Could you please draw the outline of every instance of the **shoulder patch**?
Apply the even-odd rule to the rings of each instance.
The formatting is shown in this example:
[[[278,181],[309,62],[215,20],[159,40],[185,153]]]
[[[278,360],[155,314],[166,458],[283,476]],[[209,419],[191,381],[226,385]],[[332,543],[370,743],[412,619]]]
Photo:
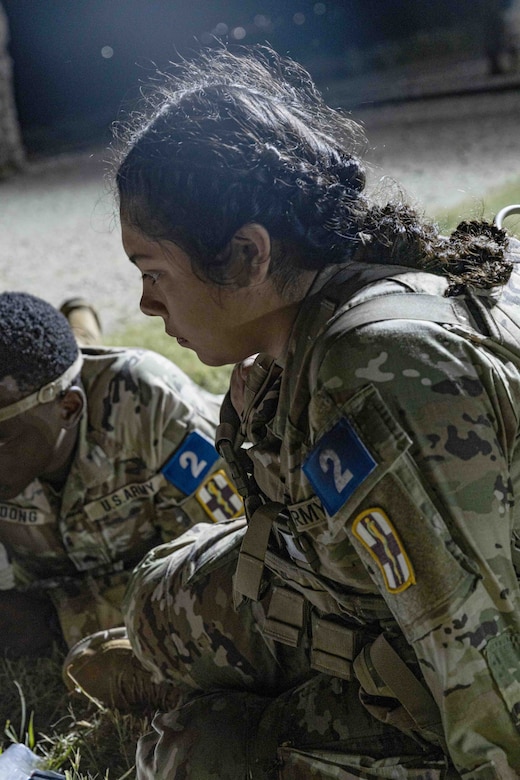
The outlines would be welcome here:
[[[348,420],[344,418],[320,438],[302,466],[305,474],[328,513],[332,516],[341,508],[356,489],[376,467],[376,462]]]
[[[225,520],[234,518],[245,513],[241,497],[237,492],[224,470],[220,470],[209,475],[194,495],[213,522],[219,522]]]
[[[355,519],[352,526],[352,532],[369,553],[378,566],[383,576],[386,588],[391,593],[400,593],[416,582],[414,570],[409,558],[396,530],[384,510],[378,507],[364,510]]]
[[[194,492],[210,471],[213,465],[219,458],[218,453],[209,437],[197,431],[192,431],[177,449],[172,456],[164,465],[161,470],[165,478],[179,489],[186,495],[190,495]]]

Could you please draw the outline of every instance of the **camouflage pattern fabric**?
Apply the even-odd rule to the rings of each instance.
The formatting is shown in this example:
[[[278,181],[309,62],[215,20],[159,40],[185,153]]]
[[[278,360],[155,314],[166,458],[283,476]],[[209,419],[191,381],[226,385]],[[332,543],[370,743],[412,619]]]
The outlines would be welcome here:
[[[210,522],[236,513],[240,503],[234,493],[232,503],[221,501],[219,517],[211,513],[210,500],[202,495],[209,481],[223,466],[212,444],[221,398],[202,390],[169,360],[143,349],[84,349],[83,381],[88,403],[80,425],[76,454],[63,490],[57,495],[47,483],[34,480],[15,500],[0,503],[0,540],[11,552],[17,585],[30,591],[47,591],[57,608],[64,636],[69,647],[88,634],[122,624],[121,602],[130,570],[152,546],[177,536],[195,522]],[[189,472],[189,490],[183,490],[183,481],[178,479],[179,461],[190,471],[196,455],[185,449],[192,436],[207,448],[203,468],[194,480]],[[168,477],[160,470],[169,463]]]
[[[441,300],[446,286],[442,278],[402,269],[381,282],[381,268],[352,264],[339,286],[328,269],[301,310],[283,366],[271,365],[271,383],[258,392],[254,368],[247,380],[243,429],[256,480],[265,497],[286,507],[274,521],[267,550],[257,555],[245,544],[262,526],[252,516],[234,579],[236,615],[231,609],[231,584],[218,579],[219,571],[234,569],[228,541],[209,528],[182,539],[182,546],[153,553],[135,572],[127,599],[127,627],[137,655],[148,668],[186,688],[184,706],[156,718],[155,732],[142,741],[138,754],[138,779],[180,776],[207,780],[218,777],[316,777],[463,778],[467,780],[511,780],[520,776],[520,594],[511,543],[520,537],[520,515],[514,501],[520,462],[517,448],[520,378],[518,345],[511,336],[520,319],[520,274],[516,270],[506,288],[481,295],[474,305],[489,310],[501,305],[502,342],[475,333],[475,324],[456,326],[394,318],[342,331],[340,317],[331,328],[330,302],[343,294],[343,309],[380,294],[421,292]],[[256,676],[247,664],[260,643],[275,643],[264,667],[255,659]],[[242,595],[258,581],[259,601]],[[381,653],[380,635],[386,637],[391,652]],[[241,730],[251,712],[247,741]],[[257,698],[269,696],[264,708]]]
[[[316,777],[338,777],[332,757],[357,771],[364,766],[364,757],[369,750],[375,766],[395,767],[395,757],[387,761],[386,756],[404,755],[411,768],[418,766],[422,772],[405,777],[448,778],[447,764],[440,752],[427,762],[423,740],[411,738],[373,719],[359,702],[359,684],[317,673],[308,666],[308,646],[291,647],[275,641],[262,631],[273,595],[271,590],[258,602],[244,600],[236,610],[233,589],[233,576],[246,522],[242,519],[210,526],[196,525],[176,540],[153,549],[141,563],[139,576],[130,583],[126,606],[128,634],[136,653],[156,682],[169,681],[179,692],[179,705],[171,712],[155,715],[152,733],[140,741],[137,758],[139,780],[180,776],[204,780],[285,777],[277,747],[284,745],[284,766],[304,768],[310,777],[310,767],[323,765]],[[307,746],[308,754],[291,751],[292,745]],[[370,777],[360,773],[344,777]]]

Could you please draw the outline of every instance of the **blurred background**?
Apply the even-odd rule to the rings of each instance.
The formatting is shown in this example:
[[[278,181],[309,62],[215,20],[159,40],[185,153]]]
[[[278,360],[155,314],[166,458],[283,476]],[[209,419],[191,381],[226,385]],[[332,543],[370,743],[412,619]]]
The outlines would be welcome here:
[[[322,3],[311,0],[2,0],[10,30],[9,50],[14,66],[14,95],[25,145],[29,152],[47,152],[103,139],[111,122],[126,103],[132,103],[138,93],[139,83],[180,55],[187,55],[201,45],[213,45],[216,39],[247,44],[269,41],[273,47],[305,64],[320,84],[416,62],[424,68],[428,61],[457,62],[483,59],[482,68],[497,75],[517,66],[508,53],[507,29],[510,24],[515,0],[328,0]],[[356,103],[363,100],[363,95],[354,95]]]
[[[347,112],[364,125],[368,138],[369,188],[402,188],[408,198],[447,229],[464,216],[491,215],[508,202],[520,202],[520,0],[219,0],[0,0],[0,289],[24,289],[59,305],[64,298],[79,294],[89,297],[99,308],[108,342],[148,340],[162,351],[161,323],[149,323],[138,313],[139,279],[122,254],[110,177],[111,124],[133,110],[140,88],[170,62],[221,41],[231,44],[269,43],[278,51],[307,66],[329,103]]]

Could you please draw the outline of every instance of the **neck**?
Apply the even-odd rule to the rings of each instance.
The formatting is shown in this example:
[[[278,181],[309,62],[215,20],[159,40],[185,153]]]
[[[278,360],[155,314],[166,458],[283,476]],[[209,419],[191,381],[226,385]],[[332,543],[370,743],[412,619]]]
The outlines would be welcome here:
[[[277,351],[269,353],[279,362],[282,362],[286,354],[293,328],[295,322],[302,306],[308,296],[312,291],[314,284],[319,272],[317,271],[306,271],[300,278],[297,290],[293,298],[293,302],[288,304],[280,312],[281,321],[285,324],[285,328],[280,328],[278,333],[279,341]]]
[[[58,490],[62,488],[67,479],[74,456],[78,437],[78,427],[76,425],[71,429],[62,429],[55,448],[54,453],[48,468],[44,473],[40,475],[40,479],[50,484],[53,488]]]

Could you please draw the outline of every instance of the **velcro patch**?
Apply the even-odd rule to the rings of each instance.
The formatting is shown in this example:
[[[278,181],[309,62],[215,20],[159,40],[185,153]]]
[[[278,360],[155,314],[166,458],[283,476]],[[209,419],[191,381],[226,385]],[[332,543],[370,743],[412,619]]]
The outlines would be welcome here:
[[[166,479],[187,495],[192,495],[207,475],[215,462],[220,458],[212,441],[205,435],[197,431],[193,431],[186,438],[170,459],[164,465],[161,470]]]
[[[0,503],[0,521],[5,521],[13,523],[17,523],[27,525],[39,525],[55,523],[55,517],[50,513],[45,513],[34,508],[24,508],[13,504],[5,503]]]
[[[219,522],[236,517],[244,513],[244,509],[241,497],[236,491],[234,487],[223,470],[220,470],[210,475],[196,492],[195,496],[205,511],[214,522]]]
[[[376,462],[347,419],[343,418],[334,427],[321,437],[301,467],[330,516],[334,515],[345,503],[355,490],[369,475],[376,467]]]
[[[363,511],[355,519],[352,526],[352,531],[354,535],[368,551],[382,572],[386,588],[391,593],[400,593],[416,582],[414,570],[397,532],[383,509],[379,508],[372,508]]]

